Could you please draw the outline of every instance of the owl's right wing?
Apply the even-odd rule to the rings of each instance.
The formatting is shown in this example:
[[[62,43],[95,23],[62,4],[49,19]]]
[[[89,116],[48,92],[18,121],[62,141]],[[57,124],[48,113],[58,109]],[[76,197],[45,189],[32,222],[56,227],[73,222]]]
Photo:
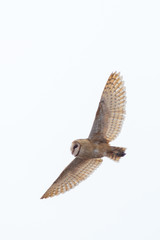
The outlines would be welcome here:
[[[52,197],[59,194],[69,190],[76,186],[78,184],[82,181],[86,179],[102,162],[102,159],[97,158],[91,159],[82,159],[77,157],[68,165],[55,181],[50,187],[44,194],[41,198],[41,199],[45,198]]]
[[[101,97],[99,105],[93,125],[89,136],[90,139],[99,140],[106,138],[108,142],[109,142],[115,139],[119,133],[121,129],[125,113],[125,104],[126,100],[125,93],[125,88],[123,84],[122,78],[119,73],[115,73],[117,72],[111,74],[107,82]]]

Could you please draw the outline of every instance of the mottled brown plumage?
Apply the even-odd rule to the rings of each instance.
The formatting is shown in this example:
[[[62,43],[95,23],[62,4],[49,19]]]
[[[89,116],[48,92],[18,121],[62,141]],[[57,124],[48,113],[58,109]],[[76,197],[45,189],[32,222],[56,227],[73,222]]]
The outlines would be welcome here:
[[[92,128],[88,138],[86,139],[79,139],[72,142],[71,149],[71,153],[76,157],[63,171],[41,198],[45,198],[52,197],[59,194],[69,190],[88,177],[102,162],[101,158],[106,156],[116,161],[125,155],[125,148],[109,146],[109,142],[115,139],[119,133],[121,129],[125,113],[125,89],[123,84],[122,77],[120,77],[120,74],[115,72],[111,74],[105,86],[104,90],[102,94],[98,108]]]

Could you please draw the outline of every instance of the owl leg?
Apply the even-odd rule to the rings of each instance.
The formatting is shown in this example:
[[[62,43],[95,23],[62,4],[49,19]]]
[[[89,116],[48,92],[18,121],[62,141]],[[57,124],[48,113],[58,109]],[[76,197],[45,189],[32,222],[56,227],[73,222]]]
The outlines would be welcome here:
[[[126,155],[125,151],[126,149],[127,148],[115,147],[110,146],[109,151],[108,150],[106,156],[112,159],[113,160],[117,161],[122,157]]]

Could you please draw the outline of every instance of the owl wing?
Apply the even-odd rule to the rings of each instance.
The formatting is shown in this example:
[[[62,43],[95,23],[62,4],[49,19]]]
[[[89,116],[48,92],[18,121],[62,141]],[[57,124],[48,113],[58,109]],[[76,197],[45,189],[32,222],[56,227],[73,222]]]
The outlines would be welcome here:
[[[102,159],[94,158],[96,159],[82,159],[77,157],[67,166],[55,181],[50,187],[44,194],[41,198],[41,199],[45,198],[52,197],[61,193],[63,193],[71,189],[87,178],[102,162]]]
[[[99,140],[100,140],[104,138],[109,142],[116,138],[119,133],[121,129],[125,113],[125,104],[126,100],[125,93],[125,88],[123,84],[122,78],[119,73],[113,72],[110,76],[106,84],[100,100],[99,106],[96,114],[95,118],[89,137],[90,139]]]

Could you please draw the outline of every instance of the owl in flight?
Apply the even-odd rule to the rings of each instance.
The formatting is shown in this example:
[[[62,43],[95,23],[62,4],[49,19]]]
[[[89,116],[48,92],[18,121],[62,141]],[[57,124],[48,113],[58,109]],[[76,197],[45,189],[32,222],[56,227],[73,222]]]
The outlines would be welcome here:
[[[125,113],[125,104],[126,100],[125,93],[125,89],[123,83],[122,78],[119,73],[114,72],[110,76],[106,84],[102,94],[98,108],[92,128],[90,133],[87,139],[79,139],[72,142],[71,148],[71,152],[75,158],[63,171],[41,198],[41,199],[55,196],[71,189],[84,180],[102,163],[102,157],[108,157],[113,160],[117,161],[125,155],[125,148],[120,147],[110,146],[110,142],[116,138],[119,133],[121,129]]]

